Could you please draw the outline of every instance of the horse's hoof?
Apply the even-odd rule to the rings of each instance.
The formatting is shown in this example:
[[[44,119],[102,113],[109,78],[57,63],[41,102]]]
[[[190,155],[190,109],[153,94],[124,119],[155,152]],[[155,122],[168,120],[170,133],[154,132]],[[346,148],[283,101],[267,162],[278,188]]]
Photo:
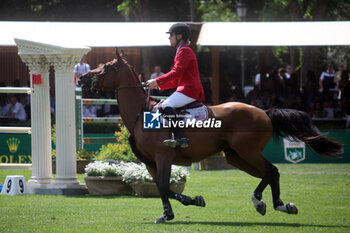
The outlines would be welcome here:
[[[166,223],[164,222],[169,221],[173,219],[174,217],[174,215],[170,216],[162,215],[162,216],[157,219],[156,219],[154,223],[158,224],[159,223]]]
[[[252,203],[253,201],[254,206],[257,211],[258,212],[262,215],[264,216],[266,213],[266,204],[264,202],[260,201],[261,199],[261,197],[259,201],[257,198],[256,199],[254,192],[253,195],[251,197]]]
[[[201,196],[196,196],[194,199],[195,204],[196,206],[205,207],[206,205],[204,198]]]
[[[263,202],[259,202],[255,207],[257,211],[258,212],[262,215],[264,216],[266,213],[266,204]]]
[[[158,224],[161,223],[165,223],[166,221],[166,216],[164,215],[162,216],[157,219],[156,219],[154,223]]]
[[[290,214],[298,214],[298,210],[296,206],[292,203],[287,203],[289,204],[286,204],[287,213]]]

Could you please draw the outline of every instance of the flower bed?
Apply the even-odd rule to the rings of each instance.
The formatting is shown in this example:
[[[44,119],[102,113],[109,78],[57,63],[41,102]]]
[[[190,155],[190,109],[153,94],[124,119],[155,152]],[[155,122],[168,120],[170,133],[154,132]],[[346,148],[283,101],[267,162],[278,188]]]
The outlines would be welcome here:
[[[122,175],[124,172],[124,163],[117,164],[110,164],[106,162],[96,161],[87,165],[85,169],[87,175],[84,179],[88,188],[89,193],[92,195],[132,195],[135,193],[131,187],[123,181]]]
[[[129,187],[131,186],[138,195],[138,196],[149,197],[159,196],[159,193],[153,179],[148,172],[144,164],[139,164],[131,162],[129,163],[122,162],[118,163],[113,163],[111,164],[107,162],[96,161],[87,165],[85,169],[87,177],[85,179],[89,192],[93,195],[124,195],[120,193],[115,194],[111,191],[104,191],[98,190],[104,188],[99,184],[94,185],[94,187],[90,186],[91,182],[89,181],[93,180],[98,183],[99,182],[101,183],[107,180],[113,180],[128,186]],[[190,173],[183,167],[173,165],[172,168],[170,182],[170,188],[174,191],[180,193],[183,191],[185,183]],[[132,194],[127,191],[126,194]],[[117,179],[110,179],[112,178],[119,178]],[[115,190],[118,188],[112,188]]]
[[[145,165],[143,164],[129,163],[125,166],[125,172],[123,175],[123,181],[130,184],[130,183],[137,182],[154,182],[153,179],[147,170]],[[170,181],[170,183],[175,183],[180,181],[185,182],[186,182],[187,177],[189,176],[189,172],[185,168],[180,166],[172,165]]]

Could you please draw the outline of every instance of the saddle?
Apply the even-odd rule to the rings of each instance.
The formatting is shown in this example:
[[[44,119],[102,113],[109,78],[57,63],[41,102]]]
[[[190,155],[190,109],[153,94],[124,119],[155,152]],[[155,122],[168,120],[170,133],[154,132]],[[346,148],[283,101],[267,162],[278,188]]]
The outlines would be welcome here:
[[[195,101],[193,102],[188,104],[182,107],[178,108],[175,109],[176,113],[179,115],[185,116],[187,120],[188,119],[204,120],[208,119],[208,111],[207,106],[202,103],[204,102],[199,101]],[[162,104],[164,101],[164,99],[159,102],[159,103],[155,105],[151,111],[155,111],[159,110],[162,114]]]

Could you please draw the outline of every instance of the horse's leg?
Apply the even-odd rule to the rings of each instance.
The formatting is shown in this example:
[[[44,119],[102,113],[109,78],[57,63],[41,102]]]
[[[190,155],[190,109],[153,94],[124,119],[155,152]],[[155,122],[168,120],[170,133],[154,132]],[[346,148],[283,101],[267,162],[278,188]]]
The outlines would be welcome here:
[[[192,199],[191,197],[178,193],[174,192],[171,190],[170,189],[169,197],[174,199],[180,202],[184,205],[186,206],[191,205],[203,207],[207,206],[206,205],[204,198],[201,196],[196,196]]]
[[[280,198],[280,190],[279,179],[280,175],[277,168],[265,159],[261,153],[255,153],[261,155],[253,158],[261,162],[253,164],[253,163],[247,161],[254,161],[252,157],[244,157],[244,159],[238,155],[235,151],[231,149],[226,149],[225,153],[227,161],[234,166],[246,172],[251,175],[262,179],[252,195],[251,198],[255,208],[260,214],[265,215],[266,211],[266,204],[262,200],[262,194],[266,187],[270,185],[272,193],[274,209],[276,210],[285,212],[289,214],[297,214],[298,212],[297,208],[293,203],[289,203],[285,205]]]
[[[155,220],[155,223],[163,223],[166,221],[172,220],[174,218],[174,214],[169,200],[170,190],[169,186],[171,170],[171,163],[172,165],[171,156],[168,154],[162,154],[157,156],[156,162],[157,166],[157,186],[159,191],[163,206],[164,212],[162,216]]]
[[[284,205],[283,201],[280,198],[280,186],[279,181],[280,175],[277,168],[265,159],[266,163],[266,171],[265,180],[267,181],[271,188],[273,200],[274,209],[280,211],[290,214],[297,214],[298,210],[296,206],[292,203],[287,203],[289,204]]]
[[[149,173],[152,177],[155,183],[158,185],[157,169],[154,167],[147,165],[146,164],[146,169],[147,169]]]
[[[262,193],[268,184],[268,183],[264,177],[263,172],[240,157],[233,149],[229,148],[229,149],[224,150],[227,162],[232,165],[241,170],[244,171],[249,174],[258,178],[262,178],[262,179],[258,186],[252,195],[251,198],[253,202],[255,208],[260,214],[265,215],[266,211],[266,204],[262,201]]]

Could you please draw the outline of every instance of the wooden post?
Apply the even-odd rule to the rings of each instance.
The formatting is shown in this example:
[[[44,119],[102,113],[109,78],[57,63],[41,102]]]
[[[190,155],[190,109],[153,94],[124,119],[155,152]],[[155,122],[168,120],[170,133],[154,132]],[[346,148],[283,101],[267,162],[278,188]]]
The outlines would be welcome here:
[[[219,104],[220,102],[220,47],[211,47],[212,57],[212,81],[211,85],[212,93],[212,101],[214,105]]]

